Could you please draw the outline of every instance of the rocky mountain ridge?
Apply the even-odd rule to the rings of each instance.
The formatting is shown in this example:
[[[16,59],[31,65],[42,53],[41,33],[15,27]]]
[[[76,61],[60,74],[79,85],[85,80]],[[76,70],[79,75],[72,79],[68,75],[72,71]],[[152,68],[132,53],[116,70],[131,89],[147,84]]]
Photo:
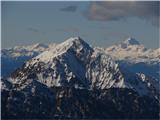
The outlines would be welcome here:
[[[140,72],[133,72],[131,71],[117,60],[117,62],[112,55],[108,54],[102,49],[93,48],[79,37],[75,37],[69,39],[62,43],[51,49],[48,49],[36,56],[30,59],[17,69],[8,77],[1,80],[2,105],[2,117],[7,119],[12,118],[16,119],[20,118],[35,119],[50,119],[57,118],[68,119],[85,118],[90,119],[101,118],[105,119],[124,118],[138,118],[142,119],[147,118],[153,119],[158,118],[159,104],[159,82],[152,77]],[[131,42],[133,44],[137,46],[138,45]]]

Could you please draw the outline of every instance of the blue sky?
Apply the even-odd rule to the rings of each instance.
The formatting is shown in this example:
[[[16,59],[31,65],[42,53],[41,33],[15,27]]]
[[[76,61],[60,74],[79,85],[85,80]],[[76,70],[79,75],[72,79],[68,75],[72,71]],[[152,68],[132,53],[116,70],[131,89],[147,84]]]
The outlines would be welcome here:
[[[135,5],[131,3],[131,7],[128,7],[128,3],[123,6],[119,6],[119,3],[115,5],[116,4],[101,4],[94,2],[47,2],[20,2],[2,2],[2,48],[6,48],[11,47],[18,45],[27,45],[37,43],[46,43],[44,44],[53,43],[59,43],[64,41],[64,40],[73,36],[79,36],[85,40],[85,41],[94,46],[106,47],[111,45],[122,41],[128,37],[134,37],[147,47],[150,48],[159,48],[159,29],[158,24],[154,24],[155,19],[157,19],[157,15],[159,18],[159,11],[158,14],[156,10],[152,11],[155,4],[148,4],[140,5],[140,8],[132,9]],[[117,12],[115,11],[115,7],[119,7]],[[157,8],[159,9],[159,5]]]

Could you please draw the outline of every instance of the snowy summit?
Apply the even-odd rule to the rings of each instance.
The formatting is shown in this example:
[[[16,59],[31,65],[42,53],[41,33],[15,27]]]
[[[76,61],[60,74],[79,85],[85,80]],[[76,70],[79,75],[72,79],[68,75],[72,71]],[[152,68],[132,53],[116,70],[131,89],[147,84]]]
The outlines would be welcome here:
[[[46,47],[44,51],[33,57],[28,60],[21,66],[13,72],[12,72],[10,76],[1,80],[2,96],[2,105],[7,106],[3,115],[10,113],[9,116],[18,115],[26,115],[26,119],[30,115],[34,116],[43,114],[43,117],[48,118],[48,116],[51,118],[56,117],[61,118],[61,116],[67,116],[64,118],[69,118],[81,112],[80,116],[85,112],[84,116],[88,115],[88,111],[94,115],[99,112],[99,116],[106,115],[108,119],[108,112],[112,115],[126,114],[135,113],[131,116],[136,116],[140,114],[139,116],[146,114],[151,115],[155,110],[158,116],[158,110],[155,106],[159,105],[158,101],[159,91],[159,82],[154,79],[151,75],[156,76],[149,72],[139,71],[136,68],[136,71],[132,71],[133,67],[127,66],[126,61],[117,61],[122,56],[122,60],[128,55],[133,55],[136,59],[140,57],[136,55],[142,53],[146,50],[140,45],[135,45],[138,43],[131,39],[127,40],[124,44],[129,45],[128,48],[122,48],[119,46],[114,46],[107,51],[101,49],[93,48],[87,43],[79,37],[72,37],[62,43],[50,48]],[[42,45],[36,44],[32,49],[41,49]],[[115,60],[113,55],[117,56],[119,52],[119,57]],[[115,112],[114,109],[107,109],[109,108],[115,108]],[[157,70],[153,70],[154,74]],[[122,108],[120,112],[118,108]],[[124,109],[128,109],[127,113]],[[151,67],[145,69],[149,70]],[[13,50],[12,53],[16,53]],[[102,109],[102,105],[105,109]],[[140,106],[146,106],[144,108]],[[153,110],[149,109],[153,107]],[[144,111],[143,113],[138,111]],[[143,103],[145,104],[138,104]]]
[[[140,45],[139,40],[138,42],[135,38],[129,37],[128,39],[123,42],[124,43],[128,45]]]
[[[140,45],[140,43],[135,39],[131,37],[129,37],[129,38],[122,42],[120,45],[122,48],[127,48],[129,46]]]
[[[18,80],[17,84],[21,84],[18,81],[24,81],[27,79],[32,79],[37,80],[42,83],[49,87],[60,86],[66,86],[78,88],[89,89],[97,89],[120,88],[127,88],[132,89],[136,91],[141,95],[147,94],[151,94],[149,89],[159,89],[153,81],[152,83],[152,78],[145,77],[145,81],[141,78],[141,74],[139,75],[132,73],[128,72],[119,66],[119,64],[114,61],[110,56],[105,53],[105,51],[100,51],[91,47],[91,46],[79,37],[74,37],[68,39],[54,48],[43,52],[39,55],[26,62],[24,66],[23,66],[12,74],[13,81]],[[146,85],[149,83],[152,87]],[[154,94],[150,96],[154,96],[155,92]]]

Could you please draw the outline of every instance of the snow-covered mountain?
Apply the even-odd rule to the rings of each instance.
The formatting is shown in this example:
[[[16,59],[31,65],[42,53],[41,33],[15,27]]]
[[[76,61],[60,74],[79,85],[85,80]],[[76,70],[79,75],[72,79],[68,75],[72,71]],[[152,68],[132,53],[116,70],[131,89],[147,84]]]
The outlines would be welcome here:
[[[8,76],[11,73],[19,67],[23,65],[27,60],[29,60],[34,57],[46,50],[47,50],[56,46],[56,44],[54,44],[46,45],[37,43],[37,44],[25,46],[17,46],[13,48],[9,48],[3,49],[1,51],[1,60],[2,64],[0,65],[2,65],[1,70],[2,68],[1,73],[1,75],[4,77]]]
[[[71,86],[76,88],[91,89],[98,89],[119,88],[131,88],[137,92],[141,95],[145,95],[155,96],[158,92],[158,84],[156,84],[157,81],[147,75],[142,75],[146,77],[142,77],[141,72],[140,75],[135,73],[129,72],[124,68],[117,63],[108,55],[103,51],[90,47],[87,43],[78,37],[74,37],[76,38],[71,38],[62,43],[58,45],[54,48],[46,51],[33,58],[27,62],[20,68],[13,72],[11,76],[12,81],[15,82],[16,80],[16,84],[21,83],[22,80],[33,79],[37,80],[49,87],[67,86]],[[155,93],[152,95],[151,91]]]
[[[118,62],[121,66],[126,68],[132,72],[137,73],[142,73],[152,77],[155,79],[159,80],[160,75],[159,71],[160,59],[160,48],[156,49],[148,49],[146,48],[136,40],[133,38],[128,38],[128,39],[119,44],[117,44],[105,49],[105,52],[111,56],[112,56],[113,59]]]
[[[110,53],[115,51],[113,50],[109,52],[102,49],[93,48],[79,37],[75,37],[69,39],[62,43],[51,47],[40,45],[30,51],[35,52],[37,55],[29,59],[21,66],[17,69],[7,78],[2,78],[1,83],[2,92],[3,100],[2,98],[4,112],[1,114],[5,118],[19,118],[30,118],[41,118],[45,119],[62,118],[96,118],[98,117],[114,119],[115,114],[120,116],[117,118],[136,118],[135,115],[139,118],[144,118],[147,116],[150,118],[157,118],[158,112],[158,106],[159,102],[158,98],[159,94],[159,82],[151,76],[142,72],[134,72],[129,69]],[[117,45],[115,49],[126,49],[129,47],[133,48],[142,46],[133,38],[124,42],[123,45]],[[127,108],[132,104],[132,110]],[[140,60],[139,56],[135,56]],[[129,59],[125,59],[123,60],[129,61]],[[126,103],[122,102],[124,101],[129,101]],[[21,55],[23,50],[20,50]],[[143,106],[147,106],[144,109]],[[96,110],[98,108],[99,112]],[[24,55],[26,55],[27,51]]]
[[[119,44],[114,45],[105,49],[103,48],[101,48],[99,49],[103,50],[113,58],[114,60],[120,62],[118,63],[124,67],[126,67],[131,71],[137,73],[143,73],[155,78],[155,79],[159,79],[160,73],[159,75],[160,52],[160,48],[156,49],[148,49],[146,48],[135,39],[133,38],[129,38]],[[1,51],[2,68],[1,75],[4,77],[11,75],[9,74],[11,73],[19,67],[20,67],[27,61],[45,51],[50,49],[54,49],[57,44],[53,44],[55,43],[47,45],[41,44],[36,44],[28,46],[17,46],[13,48],[3,49]]]
[[[128,39],[119,44],[114,45],[105,49],[106,53],[107,53],[111,55],[116,59],[120,60],[124,60],[124,59],[136,62],[143,62],[141,61],[147,62],[154,61],[158,61],[160,57],[160,50],[159,48],[154,50],[155,49],[148,49],[146,48],[136,40],[133,38],[128,38]]]

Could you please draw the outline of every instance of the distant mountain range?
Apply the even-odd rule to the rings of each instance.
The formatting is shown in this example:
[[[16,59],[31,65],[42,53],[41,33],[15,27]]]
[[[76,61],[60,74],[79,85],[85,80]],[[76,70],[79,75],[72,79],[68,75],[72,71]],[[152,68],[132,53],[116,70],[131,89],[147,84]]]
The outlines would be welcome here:
[[[28,46],[17,47],[9,49],[2,49],[2,78],[1,82],[2,104],[2,117],[7,119],[12,118],[16,119],[21,118],[31,119],[30,118],[54,119],[52,118],[63,119],[101,119],[99,118],[108,119],[136,118],[143,119],[147,118],[150,119],[159,119],[159,84],[159,69],[160,49],[153,50],[146,48],[133,38],[129,38],[121,43],[107,48],[93,48],[87,43],[79,37],[73,37],[60,44],[43,45],[39,44]]]
[[[157,79],[158,79],[160,74],[159,71],[160,55],[160,48],[156,49],[148,49],[146,48],[136,40],[133,38],[129,38],[122,42],[122,43],[111,46],[107,48],[96,48],[103,50],[105,53],[110,55],[115,61],[119,61],[119,63],[123,63],[123,62],[129,67],[132,72],[139,72],[147,74],[150,76],[154,77]],[[9,76],[10,74],[11,73],[27,61],[43,52],[48,50],[50,49],[54,49],[57,44],[53,43],[53,44],[46,45],[42,44],[37,44],[26,46],[17,46],[13,48],[2,49],[1,51],[2,69],[2,76]]]

